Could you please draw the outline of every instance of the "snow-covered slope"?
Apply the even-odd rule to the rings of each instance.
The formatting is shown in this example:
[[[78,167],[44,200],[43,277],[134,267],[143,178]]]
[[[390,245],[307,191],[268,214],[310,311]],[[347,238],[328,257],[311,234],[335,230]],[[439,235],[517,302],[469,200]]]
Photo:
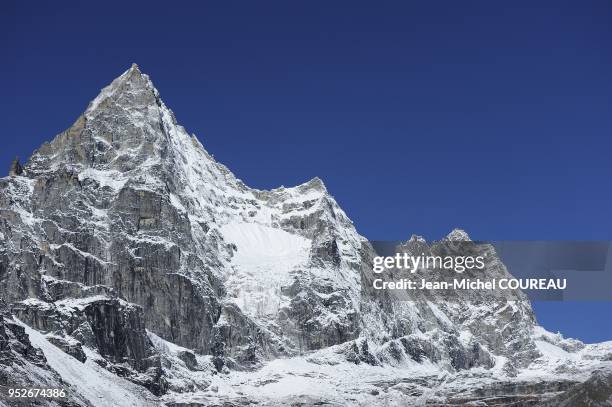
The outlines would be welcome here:
[[[22,323],[33,346],[42,350],[50,367],[56,371],[66,383],[72,386],[72,390],[86,399],[93,405],[110,405],[120,407],[128,407],[155,404],[157,399],[147,390],[142,387],[122,379],[97,364],[92,360],[96,355],[89,349],[88,359],[84,364],[52,344],[39,332]]]
[[[232,260],[232,271],[226,280],[225,284],[228,290],[228,297],[234,300],[243,312],[254,317],[273,317],[278,313],[282,306],[286,306],[287,299],[281,292],[282,287],[289,285],[292,281],[291,272],[307,265],[310,248],[310,240],[302,236],[294,234],[275,228],[255,223],[242,223],[226,224],[220,229],[225,241],[236,246],[236,250]]]

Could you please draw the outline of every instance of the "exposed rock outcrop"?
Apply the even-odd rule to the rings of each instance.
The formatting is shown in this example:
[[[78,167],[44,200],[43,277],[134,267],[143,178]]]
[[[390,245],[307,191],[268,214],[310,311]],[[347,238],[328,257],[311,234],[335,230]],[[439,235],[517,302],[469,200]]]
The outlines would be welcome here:
[[[9,176],[17,176],[22,175],[23,171],[23,168],[20,163],[18,157],[16,157],[12,162],[9,171]]]

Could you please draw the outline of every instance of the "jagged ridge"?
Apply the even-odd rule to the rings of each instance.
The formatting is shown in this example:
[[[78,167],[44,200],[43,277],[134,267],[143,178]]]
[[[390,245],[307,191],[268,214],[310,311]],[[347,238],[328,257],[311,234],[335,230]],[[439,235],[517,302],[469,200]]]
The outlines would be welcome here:
[[[248,187],[208,154],[196,137],[189,135],[162,101],[149,78],[135,64],[96,96],[73,126],[36,151],[23,168],[0,180],[0,237],[0,285],[13,314],[29,326],[44,332],[67,352],[147,388],[157,395],[208,389],[214,372],[259,368],[267,361],[290,356],[314,366],[350,363],[372,366],[397,366],[393,379],[428,366],[427,374],[455,373],[459,382],[465,369],[479,372],[481,379],[501,374],[511,379],[543,355],[534,334],[535,319],[525,296],[475,306],[472,298],[459,298],[452,307],[434,296],[410,303],[374,295],[366,289],[374,252],[317,177],[297,187],[260,191]],[[442,246],[411,238],[403,250],[434,251]],[[508,275],[500,261],[487,272]],[[447,239],[468,240],[466,233],[455,230]],[[416,388],[422,397],[433,397]],[[251,378],[266,374],[265,368]]]

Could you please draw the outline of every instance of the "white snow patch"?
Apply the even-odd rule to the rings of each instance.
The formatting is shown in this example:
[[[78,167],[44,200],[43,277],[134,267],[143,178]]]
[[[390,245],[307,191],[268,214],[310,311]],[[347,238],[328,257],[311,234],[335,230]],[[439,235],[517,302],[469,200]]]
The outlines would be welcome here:
[[[248,266],[258,263],[270,263],[271,259],[278,260],[282,259],[287,260],[286,265],[296,265],[306,260],[310,249],[310,240],[298,235],[290,233],[280,229],[253,223],[231,223],[223,226],[220,231],[226,241],[235,244],[238,248],[235,258],[236,264]]]
[[[280,287],[291,282],[290,272],[303,265],[308,261],[311,241],[301,236],[290,233],[280,229],[253,223],[231,223],[223,226],[220,231],[226,242],[235,244],[237,249],[232,260],[234,267],[235,273],[229,276],[226,286],[234,300],[246,314],[259,316],[273,314],[277,312],[283,301]]]
[[[95,295],[90,297],[78,298],[68,298],[61,300],[55,302],[54,304],[59,307],[64,307],[76,309],[84,309],[88,305],[94,302],[101,301],[107,301],[113,299],[105,295]],[[116,299],[123,305],[127,305],[127,302],[121,299]]]
[[[110,170],[104,171],[91,168],[87,168],[80,173],[78,177],[81,182],[86,179],[91,179],[97,182],[102,187],[109,187],[116,191],[121,190],[127,181],[123,174],[118,171],[114,170]]]
[[[159,351],[163,353],[174,355],[178,354],[179,352],[186,351],[193,352],[188,349],[175,344],[164,339],[158,336],[151,331],[147,330],[147,334],[149,338],[152,342],[155,348]]]
[[[437,305],[430,301],[428,301],[428,305],[437,319],[442,323],[448,326],[453,326],[452,322],[450,320],[447,316],[443,311],[439,309]]]
[[[85,252],[77,248],[73,245],[71,243],[65,242],[66,243],[58,244],[52,244],[48,246],[53,250],[57,250],[61,247],[66,247],[71,250],[77,253],[83,257],[89,258],[103,265],[109,264],[113,264],[113,263],[103,260],[92,254],[88,252]]]
[[[363,364],[357,365],[345,362],[338,364],[318,364],[309,362],[303,357],[272,360],[260,369],[253,372],[232,372],[228,375],[213,375],[211,385],[206,391],[188,394],[167,394],[163,400],[186,402],[200,402],[206,405],[222,405],[224,400],[242,397],[258,400],[262,405],[273,405],[277,406],[293,404],[298,400],[308,403],[308,396],[314,397],[318,400],[328,400],[330,405],[376,405],[381,403],[380,396],[372,394],[372,390],[383,391],[375,384],[379,382],[398,382],[402,379],[411,380],[416,377],[437,376],[441,371],[434,366],[423,366],[415,365],[408,369],[397,368],[389,366],[382,367]],[[388,392],[385,405],[394,406],[422,405],[416,397],[409,404],[404,393],[394,389]]]
[[[571,360],[576,359],[576,355],[572,354],[557,346],[545,341],[539,340],[535,340],[536,348],[542,353],[545,358],[552,360]]]

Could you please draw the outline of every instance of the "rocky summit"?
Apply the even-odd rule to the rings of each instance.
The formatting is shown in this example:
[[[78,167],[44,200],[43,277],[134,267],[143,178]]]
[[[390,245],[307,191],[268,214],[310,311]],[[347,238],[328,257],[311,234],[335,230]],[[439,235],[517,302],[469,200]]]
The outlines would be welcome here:
[[[371,290],[373,247],[359,232],[318,177],[296,187],[259,190],[248,187],[208,153],[197,138],[180,126],[147,75],[134,65],[102,90],[70,128],[39,148],[26,163],[13,162],[8,176],[0,179],[0,386],[4,388],[62,388],[67,396],[19,401],[0,398],[0,405],[80,406],[336,405],[391,406],[462,406],[611,405],[612,342],[589,345],[548,332],[538,325],[527,296],[519,292],[495,300],[461,292],[449,299],[434,292],[407,301]],[[413,236],[398,248],[407,253],[439,253],[448,250],[448,242],[470,241],[466,233],[457,229],[437,243]],[[491,245],[479,248],[492,260],[485,271],[489,276],[510,276]]]

